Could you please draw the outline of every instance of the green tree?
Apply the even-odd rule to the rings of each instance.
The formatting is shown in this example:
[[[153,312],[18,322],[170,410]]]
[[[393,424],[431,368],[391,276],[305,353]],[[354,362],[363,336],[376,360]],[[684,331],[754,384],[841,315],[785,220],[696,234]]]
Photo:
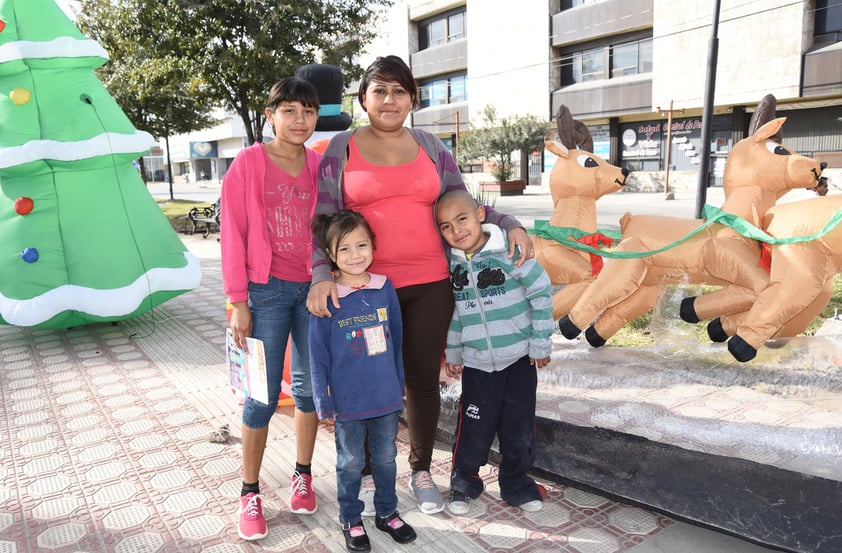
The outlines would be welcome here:
[[[524,159],[529,152],[542,148],[545,137],[550,128],[549,124],[532,115],[498,119],[497,110],[489,104],[482,112],[483,125],[461,134],[457,149],[458,163],[463,164],[475,160],[484,160],[493,162],[492,175],[496,181],[504,182],[510,179],[512,171],[512,152],[520,151]],[[522,174],[527,169],[521,162]]]
[[[102,45],[109,53],[110,61],[97,70],[97,75],[135,126],[157,137],[167,138],[173,134],[186,133],[208,127],[214,123],[209,107],[214,103],[206,86],[195,75],[189,61],[159,48],[154,33],[144,32],[137,24],[137,6],[130,2],[115,3],[101,0],[81,0],[82,11],[77,21],[82,32]],[[140,163],[143,180],[148,180],[142,157]]]
[[[239,115],[244,125],[249,142],[261,141],[265,118],[263,112],[266,94],[273,83],[284,76],[290,76],[301,65],[318,61],[340,66],[350,81],[360,76],[361,69],[352,60],[372,38],[381,7],[391,5],[391,0],[122,0],[81,0],[82,16],[89,28],[103,29],[102,33],[89,32],[95,39],[102,35],[112,36],[115,43],[103,44],[106,49],[122,52],[138,47],[144,55],[159,59],[172,58],[209,99],[207,109],[216,104]]]

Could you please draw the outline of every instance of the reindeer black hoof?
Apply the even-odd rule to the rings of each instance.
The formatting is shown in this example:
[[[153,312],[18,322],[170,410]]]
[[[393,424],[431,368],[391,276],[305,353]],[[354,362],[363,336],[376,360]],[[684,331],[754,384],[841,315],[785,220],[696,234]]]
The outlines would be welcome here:
[[[565,315],[562,319],[559,320],[559,328],[563,336],[568,339],[574,339],[578,337],[581,332],[581,330],[572,323],[569,316]]]
[[[714,342],[721,343],[727,341],[729,337],[725,331],[722,325],[720,318],[716,318],[711,321],[707,326],[707,332],[710,339]]]
[[[601,347],[607,342],[597,332],[593,326],[590,326],[585,332],[585,337],[588,343],[593,347]]]
[[[681,300],[679,315],[682,320],[689,323],[696,323],[701,322],[695,310],[694,304],[696,297],[689,297]]]
[[[757,349],[752,346],[740,337],[738,335],[734,335],[728,342],[728,349],[729,351],[737,361],[744,362],[752,360],[757,355]]]

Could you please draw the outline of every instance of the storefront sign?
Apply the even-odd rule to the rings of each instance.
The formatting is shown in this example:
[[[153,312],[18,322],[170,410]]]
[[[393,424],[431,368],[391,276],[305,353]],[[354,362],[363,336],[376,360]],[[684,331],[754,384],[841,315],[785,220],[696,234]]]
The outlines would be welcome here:
[[[214,158],[218,157],[217,150],[217,145],[216,141],[207,141],[203,142],[190,142],[190,158]]]

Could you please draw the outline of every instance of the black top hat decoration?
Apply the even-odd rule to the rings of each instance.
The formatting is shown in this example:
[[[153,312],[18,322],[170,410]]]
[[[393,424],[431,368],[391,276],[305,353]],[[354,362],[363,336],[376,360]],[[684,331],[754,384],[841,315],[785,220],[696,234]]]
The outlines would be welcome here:
[[[314,85],[318,92],[320,104],[319,115],[315,131],[344,131],[350,127],[352,120],[351,115],[341,111],[341,106],[344,87],[344,75],[338,67],[328,64],[310,64],[299,67],[294,76],[305,79]]]

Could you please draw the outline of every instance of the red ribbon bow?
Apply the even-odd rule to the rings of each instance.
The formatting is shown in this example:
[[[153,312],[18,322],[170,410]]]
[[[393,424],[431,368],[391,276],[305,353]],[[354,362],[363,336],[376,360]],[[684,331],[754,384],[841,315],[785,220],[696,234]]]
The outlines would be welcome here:
[[[598,249],[601,245],[607,247],[613,245],[614,240],[611,238],[601,233],[594,233],[577,239],[577,242]],[[589,253],[592,269],[592,276],[596,276],[603,268],[603,259],[600,255],[590,252]]]

